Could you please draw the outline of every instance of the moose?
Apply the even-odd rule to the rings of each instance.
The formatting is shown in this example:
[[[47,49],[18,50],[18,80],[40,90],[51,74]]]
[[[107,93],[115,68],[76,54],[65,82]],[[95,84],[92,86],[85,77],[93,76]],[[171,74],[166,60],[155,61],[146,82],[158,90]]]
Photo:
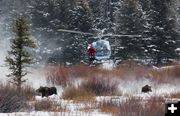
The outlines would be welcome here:
[[[41,93],[42,97],[45,97],[43,96],[47,97],[54,94],[57,94],[57,90],[56,87],[44,87],[40,86],[40,88],[36,90],[36,92]]]
[[[144,86],[143,86],[141,91],[145,93],[152,92],[151,87],[152,86],[146,85]]]

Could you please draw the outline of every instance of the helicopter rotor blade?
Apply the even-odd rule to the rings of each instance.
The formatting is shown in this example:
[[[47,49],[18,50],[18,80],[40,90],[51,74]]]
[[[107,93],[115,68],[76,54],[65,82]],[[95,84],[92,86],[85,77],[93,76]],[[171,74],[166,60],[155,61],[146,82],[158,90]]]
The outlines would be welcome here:
[[[69,33],[72,33],[84,35],[95,35],[95,34],[84,32],[71,30],[62,29],[58,29],[58,31]]]
[[[105,37],[132,37],[130,38],[135,37],[143,37],[140,35],[125,35],[121,34],[123,35],[117,34],[109,34],[95,33],[94,34],[92,33],[85,32],[70,30],[63,29],[59,29],[57,30],[63,32],[68,33],[72,33],[76,34],[87,35],[96,36],[100,38]]]
[[[101,36],[106,37],[143,37],[140,35],[123,35],[111,34],[104,34]]]

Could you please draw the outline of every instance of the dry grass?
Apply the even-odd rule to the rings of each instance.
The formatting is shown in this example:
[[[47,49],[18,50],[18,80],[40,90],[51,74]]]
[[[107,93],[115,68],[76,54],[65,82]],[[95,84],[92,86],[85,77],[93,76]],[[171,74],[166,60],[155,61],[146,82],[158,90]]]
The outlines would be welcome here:
[[[76,87],[72,86],[73,87],[66,88],[63,94],[63,98],[65,99],[80,100],[90,100],[95,98],[95,96],[100,96],[117,95],[121,95],[121,91],[120,93],[117,88],[118,87],[118,83],[115,81],[110,80],[110,78],[96,77],[92,77],[94,78],[89,78],[81,83],[81,84]]]
[[[149,67],[142,66],[138,66],[132,67],[131,68],[122,66],[120,67],[115,68],[111,70],[108,70],[97,67],[92,67],[80,65],[75,66],[68,67],[60,66],[47,66],[47,81],[51,83],[64,86],[71,85],[73,80],[76,78],[81,78],[85,79],[86,78],[90,78],[99,76],[103,77],[116,78],[116,77],[122,79],[126,79],[130,77],[140,78],[144,76],[148,73],[149,69]]]
[[[62,66],[52,66],[50,67],[46,66],[48,67],[47,70],[47,82],[54,84],[64,86],[62,87],[72,86],[73,84],[73,80],[77,79],[75,78],[80,78],[84,80],[89,79],[93,77],[97,77],[98,76],[108,78],[122,77],[123,73],[123,70],[116,69],[110,70],[99,69],[98,67],[79,66],[66,67]]]
[[[0,112],[3,113],[13,112],[21,110],[25,105],[25,98],[23,96],[19,96],[18,92],[17,91],[14,86],[7,84],[0,84]]]
[[[27,108],[27,101],[32,100],[34,97],[34,91],[30,86],[26,85],[25,85],[21,88],[21,92],[20,90],[17,90],[17,87],[8,83],[4,84],[1,83],[0,86],[0,112],[6,113],[9,112],[14,112],[24,109],[26,106]]]
[[[57,83],[58,85],[58,82],[59,78],[65,79],[67,80],[71,77],[77,78],[81,77],[82,78],[86,78],[98,75],[106,76],[106,77],[110,75],[120,75],[118,70],[111,70],[111,71],[109,70],[101,69],[97,67],[92,67],[80,65],[75,66],[68,67],[60,66],[47,66],[47,78],[50,82]],[[59,85],[60,84],[62,83],[59,83]]]
[[[142,66],[130,67],[132,68],[122,66],[115,69],[120,73],[117,74],[121,74],[118,76],[122,79],[126,79],[131,78],[139,79],[143,77],[149,72],[150,68],[148,67]]]
[[[153,97],[152,97],[149,99],[148,100],[145,104],[145,106],[144,104],[143,114],[148,113],[145,115],[150,116],[164,116],[165,112],[165,99],[162,97],[155,96]]]
[[[163,67],[159,69],[155,70],[157,69],[153,69],[149,70],[149,73],[148,71],[147,76],[154,79],[159,82],[166,82],[164,83],[169,82],[173,79],[171,78],[175,78],[179,79],[178,78],[180,79],[180,65],[172,65],[174,66],[169,66]]]
[[[167,78],[178,77],[180,77],[180,65],[176,65],[170,66],[167,68],[162,68],[158,70],[152,69],[152,67],[145,66],[141,65],[133,65],[130,67],[129,67],[125,65],[119,65],[118,67],[111,70],[107,70],[97,67],[92,67],[80,65],[78,65],[76,66],[67,67],[61,66],[47,66],[47,81],[52,83],[55,84],[66,86],[68,84],[75,78],[88,78],[97,77],[97,75],[100,75],[102,77],[108,77],[112,78],[113,77],[117,77],[122,79],[126,79],[131,77],[136,78],[141,78],[145,76],[148,77],[153,77],[154,79],[161,80],[165,80],[167,76]]]
[[[57,101],[45,100],[40,100],[42,101],[37,101],[35,102],[35,106],[34,106],[36,111],[42,111],[57,112],[62,112],[67,110],[61,106],[63,105],[60,105],[62,104],[55,102]]]
[[[107,101],[104,100],[100,102],[98,107],[100,108],[101,112],[112,113],[118,113],[119,111],[119,106],[118,108],[119,104],[120,103],[116,102],[111,101],[113,100]]]
[[[175,92],[177,93],[172,93],[170,96],[173,98],[179,98],[180,100],[180,92]]]
[[[33,87],[29,85],[24,85],[23,87],[22,85],[21,94],[23,96],[25,96],[26,100],[30,101],[35,100],[35,91]]]
[[[87,100],[89,101],[86,100],[85,102],[81,102],[81,105],[82,103],[84,107],[80,108],[79,111],[86,112],[87,113],[88,112],[92,112],[97,109],[96,107],[98,102],[94,100],[95,101],[91,101]]]
[[[165,112],[165,104],[164,106],[165,100],[163,98],[159,97],[153,97],[146,101],[145,102],[142,98],[138,98],[132,97],[123,102],[110,100],[111,101],[102,101],[99,105],[99,107],[102,112],[111,113],[116,116],[148,116],[164,116]]]
[[[81,87],[85,89],[86,91],[90,91],[96,95],[97,96],[102,96],[117,95],[121,95],[121,91],[120,93],[117,88],[118,88],[118,84],[119,84],[118,82],[110,78],[100,77],[91,77],[93,78],[89,78],[84,82],[82,82]]]
[[[78,101],[87,101],[85,100],[94,101],[95,99],[95,94],[90,91],[88,91],[81,86],[77,86],[79,87],[72,87],[66,88],[62,96],[63,98],[64,99]]]
[[[71,81],[69,80],[71,80],[70,75],[70,70],[68,68],[61,66],[57,66],[59,67],[54,67],[48,68],[47,73],[47,75],[46,79],[47,77],[47,82],[49,82],[53,84],[61,85],[65,87],[65,86],[69,85]]]

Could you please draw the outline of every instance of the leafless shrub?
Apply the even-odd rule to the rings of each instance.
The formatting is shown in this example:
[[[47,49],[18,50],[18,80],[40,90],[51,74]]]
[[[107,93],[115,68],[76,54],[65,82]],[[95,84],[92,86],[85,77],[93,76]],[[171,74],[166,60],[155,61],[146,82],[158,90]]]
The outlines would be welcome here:
[[[23,86],[22,87],[20,92],[22,97],[23,96],[24,96],[26,100],[31,101],[29,100],[34,100],[35,99],[35,95],[36,93],[33,87],[29,85],[25,85]]]
[[[49,100],[45,99],[47,100],[36,101],[35,104],[35,110],[38,111],[49,111],[58,112],[65,111],[65,108],[62,107],[61,103],[58,103],[54,101],[52,101],[48,99]]]
[[[173,65],[171,66],[165,66],[158,69],[153,69],[148,72],[149,77],[152,77],[160,82],[169,82],[169,81],[173,79],[171,78],[179,78],[180,76],[180,65]]]
[[[78,65],[76,66],[67,67],[61,66],[53,66],[49,68],[47,68],[47,81],[54,84],[66,86],[69,84],[71,84],[73,79],[76,78],[89,78],[96,77],[99,75],[101,75],[103,77],[108,77],[113,78],[117,77],[122,79],[135,78],[139,79],[143,77],[151,78],[156,80],[159,82],[167,82],[170,80],[166,78],[179,77],[180,77],[180,71],[179,73],[180,67],[180,65],[175,65],[164,68],[158,69],[159,70],[154,69],[151,67],[143,65],[132,65],[131,67],[123,66],[125,65],[120,65],[117,67],[111,70],[107,70],[97,67],[91,67]]]
[[[123,116],[129,116],[127,115],[131,116],[130,115],[136,116],[140,116],[140,114],[143,108],[140,101],[142,101],[142,99],[141,98],[131,97],[129,98],[123,103],[119,105],[119,110],[118,114],[119,116],[121,111],[122,115]]]
[[[71,67],[71,75],[75,77],[88,77],[90,75],[94,74],[94,70],[96,70],[95,66],[94,68],[92,68],[87,66],[83,66],[79,65],[81,66],[75,66]]]
[[[47,72],[48,72],[47,75],[47,82],[49,82],[53,84],[61,85],[65,87],[66,86],[70,83],[70,76],[69,71],[67,67],[60,66],[58,67],[54,67],[50,68]]]
[[[174,92],[176,93],[172,93],[170,96],[173,98],[180,98],[180,92]]]
[[[101,75],[103,77],[120,77],[121,75],[121,71],[114,69],[115,70],[110,70],[100,69],[97,67],[91,67],[78,65],[78,66],[65,67],[63,66],[47,66],[47,79],[46,77],[47,82],[54,84],[61,85],[65,87],[68,85],[72,85],[72,81],[76,78],[81,78],[85,79],[87,78],[96,77],[97,75]]]
[[[8,84],[2,84],[1,82],[0,87],[0,112],[6,113],[9,112],[16,112],[20,110],[21,110],[27,106],[26,101],[28,100],[32,100],[34,97],[34,93],[32,87],[31,87],[27,85],[24,86],[20,89],[22,90],[18,90],[14,85]]]
[[[149,99],[147,101],[144,105],[143,110],[144,111],[140,114],[143,116],[164,116],[165,112],[165,99],[163,97],[155,96],[153,97],[152,97]]]
[[[124,102],[116,101],[116,102],[112,100],[108,101],[105,101],[105,100],[99,103],[99,108],[100,108],[102,112],[107,112],[111,113],[116,116],[164,116],[165,112],[165,107],[164,103],[165,103],[164,99],[161,97],[153,97],[147,100],[148,101],[141,99],[143,98],[130,97]]]
[[[95,94],[90,91],[88,91],[81,86],[75,87],[71,86],[73,87],[66,88],[62,96],[64,100],[65,99],[79,101],[90,100],[94,100],[95,98]]]
[[[10,85],[6,84],[8,85],[1,84],[0,87],[0,112],[5,113],[11,112],[15,112],[21,110],[25,104],[25,97],[20,95],[19,92],[14,86]]]
[[[41,101],[37,101],[35,104],[35,110],[38,111],[48,111],[52,108],[53,104],[53,102],[49,100],[43,100]]]
[[[85,102],[81,102],[82,105],[83,103],[84,107],[80,108],[79,111],[86,112],[86,113],[89,112],[93,112],[95,108],[96,110],[97,108],[96,109],[97,105],[97,101],[95,100],[87,100],[89,101],[86,100]]]
[[[121,95],[121,93],[117,90],[118,84],[117,82],[110,80],[108,79],[110,78],[97,77],[95,78],[89,78],[85,81],[84,81],[79,85],[76,87],[74,86],[66,88],[63,94],[63,98],[65,99],[78,100],[93,100],[95,97],[96,96],[114,95]]]
[[[82,88],[83,88],[87,91],[91,91],[93,93],[98,96],[102,95],[106,96],[104,95],[116,95],[120,93],[119,91],[118,93],[117,86],[118,88],[118,83],[116,81],[112,81],[110,78],[102,77],[91,77],[93,78],[88,78],[87,81],[86,81],[81,84]]]
[[[107,101],[105,100],[101,101],[98,105],[99,109],[100,107],[101,112],[111,113],[114,114],[115,113],[116,115],[119,111],[119,102],[114,102],[112,99]]]

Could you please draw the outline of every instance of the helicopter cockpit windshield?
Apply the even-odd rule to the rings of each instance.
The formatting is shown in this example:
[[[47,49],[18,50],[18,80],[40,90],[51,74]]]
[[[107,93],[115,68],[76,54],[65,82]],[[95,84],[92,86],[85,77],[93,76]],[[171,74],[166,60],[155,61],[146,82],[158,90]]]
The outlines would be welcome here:
[[[109,42],[110,41],[104,40],[100,40],[93,42],[92,45],[96,50],[96,53],[95,58],[98,60],[106,60],[110,58],[111,54],[111,48]]]

